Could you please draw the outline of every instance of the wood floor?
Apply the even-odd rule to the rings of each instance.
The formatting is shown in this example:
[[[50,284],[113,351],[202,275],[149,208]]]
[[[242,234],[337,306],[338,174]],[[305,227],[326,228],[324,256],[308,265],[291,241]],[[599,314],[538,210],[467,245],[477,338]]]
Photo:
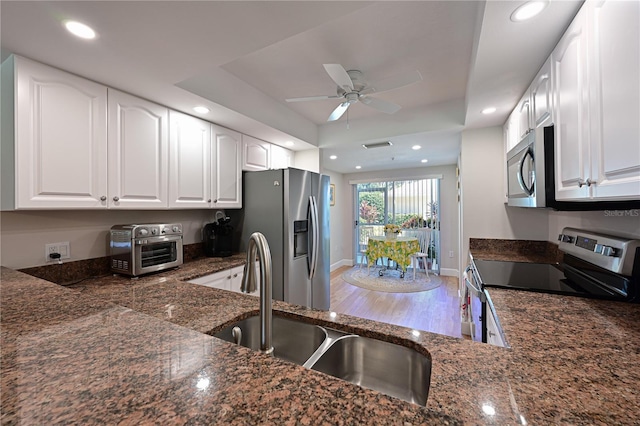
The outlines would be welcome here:
[[[440,281],[441,285],[437,288],[429,291],[410,293],[392,293],[373,291],[354,286],[341,279],[342,273],[352,267],[343,267],[331,272],[331,310],[336,312],[425,331],[457,337],[461,337],[457,278],[453,277],[444,277],[431,275],[431,279]]]

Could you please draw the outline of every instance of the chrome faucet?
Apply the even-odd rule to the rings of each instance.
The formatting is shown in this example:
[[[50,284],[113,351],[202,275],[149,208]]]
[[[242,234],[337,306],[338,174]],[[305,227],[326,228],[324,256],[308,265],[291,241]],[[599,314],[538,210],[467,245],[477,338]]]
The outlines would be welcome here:
[[[260,267],[260,352],[268,354],[273,354],[272,337],[272,260],[269,246],[266,239],[262,233],[256,232],[250,236],[248,244],[247,255],[241,287],[241,291],[245,293],[249,293],[256,290],[256,281],[255,260],[257,254]]]

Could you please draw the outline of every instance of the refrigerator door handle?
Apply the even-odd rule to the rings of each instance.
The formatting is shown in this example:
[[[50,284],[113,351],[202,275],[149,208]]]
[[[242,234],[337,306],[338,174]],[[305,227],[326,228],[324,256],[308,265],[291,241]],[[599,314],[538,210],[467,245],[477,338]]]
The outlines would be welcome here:
[[[313,279],[316,271],[317,266],[318,250],[318,217],[317,206],[316,201],[314,196],[309,196],[310,221],[311,235],[312,239],[311,250],[310,266],[309,271],[309,279]]]

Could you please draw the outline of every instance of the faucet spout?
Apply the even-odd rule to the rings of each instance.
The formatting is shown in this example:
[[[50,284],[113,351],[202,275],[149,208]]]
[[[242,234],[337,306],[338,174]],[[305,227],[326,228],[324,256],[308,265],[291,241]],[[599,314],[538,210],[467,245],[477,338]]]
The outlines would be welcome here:
[[[269,246],[266,239],[262,233],[256,232],[250,236],[248,244],[247,255],[241,287],[242,292],[249,293],[256,290],[256,276],[255,259],[258,258],[260,274],[260,352],[268,354],[273,354],[272,337],[272,260]]]

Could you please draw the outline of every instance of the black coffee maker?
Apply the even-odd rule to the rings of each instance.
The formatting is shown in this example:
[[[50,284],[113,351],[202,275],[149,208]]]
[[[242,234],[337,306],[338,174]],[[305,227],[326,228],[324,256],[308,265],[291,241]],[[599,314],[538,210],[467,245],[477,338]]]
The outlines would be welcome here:
[[[232,220],[228,217],[222,217],[215,222],[206,224],[203,231],[204,245],[204,249],[206,256],[213,257],[227,257],[232,255],[233,227],[228,223]]]

